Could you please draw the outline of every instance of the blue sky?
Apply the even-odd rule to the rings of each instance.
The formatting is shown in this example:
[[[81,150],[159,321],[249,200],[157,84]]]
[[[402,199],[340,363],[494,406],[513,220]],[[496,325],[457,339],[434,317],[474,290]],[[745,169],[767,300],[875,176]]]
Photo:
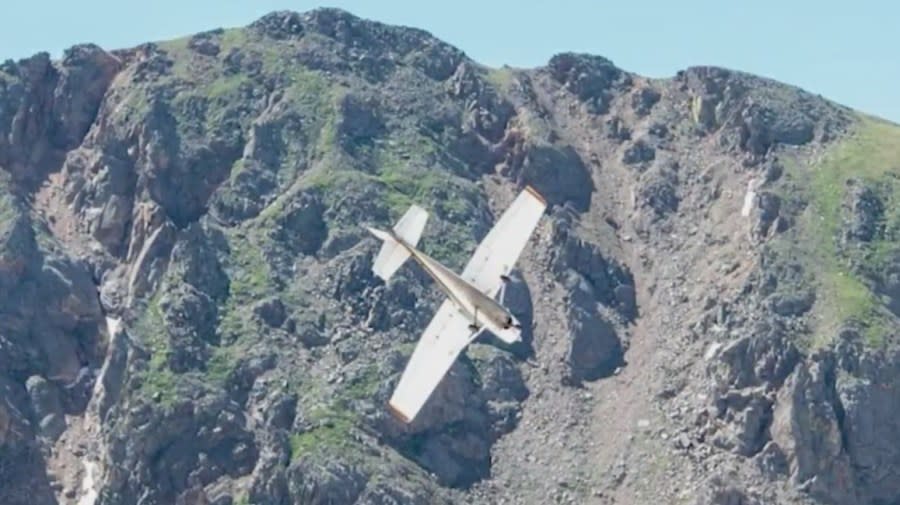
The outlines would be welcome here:
[[[570,50],[604,55],[624,69],[653,77],[666,77],[690,65],[711,64],[747,71],[793,84],[866,112],[900,122],[900,62],[896,34],[900,25],[900,2],[889,0],[758,0],[754,1],[672,0],[605,1],[561,0],[550,2],[503,0],[457,0],[449,2],[402,0],[357,0],[318,2],[291,0],[159,0],[140,2],[105,0],[30,0],[11,2],[2,8],[4,25],[0,33],[0,59],[24,57],[44,49],[57,57],[65,47],[81,42],[94,42],[108,49],[132,46],[144,41],[166,39],[217,27],[242,26],[275,9],[303,11],[322,6],[340,7],[362,17],[422,28],[465,51],[470,57],[485,64],[530,67],[544,64],[554,53]]]

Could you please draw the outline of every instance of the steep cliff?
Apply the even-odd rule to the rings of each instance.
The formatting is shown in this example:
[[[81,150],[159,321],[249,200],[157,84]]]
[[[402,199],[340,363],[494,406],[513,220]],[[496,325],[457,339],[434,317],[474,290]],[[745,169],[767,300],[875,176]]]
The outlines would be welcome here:
[[[113,51],[89,45],[72,47],[59,62],[43,54],[0,65],[0,499],[13,504],[488,503],[885,504],[900,494],[900,359],[897,334],[900,297],[900,128],[789,86],[724,68],[692,67],[669,79],[649,79],[624,71],[600,56],[563,53],[538,69],[487,68],[423,31],[366,21],[336,9],[273,13],[247,26]],[[528,329],[524,345],[509,347],[487,336],[467,349],[412,427],[400,426],[383,408],[416,341],[441,299],[430,280],[411,264],[385,285],[369,269],[378,246],[361,225],[389,226],[414,201],[432,212],[421,246],[433,256],[457,269],[522,186],[533,184],[551,205],[520,262],[507,300]]]

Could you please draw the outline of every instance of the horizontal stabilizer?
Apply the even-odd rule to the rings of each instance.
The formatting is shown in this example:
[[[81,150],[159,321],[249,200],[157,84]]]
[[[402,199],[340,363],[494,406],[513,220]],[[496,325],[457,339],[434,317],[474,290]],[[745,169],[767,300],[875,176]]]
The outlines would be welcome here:
[[[397,223],[390,232],[371,228],[367,228],[373,235],[384,242],[375,260],[372,271],[386,283],[411,255],[408,247],[415,247],[421,237],[428,218],[428,213],[419,206],[412,205]]]
[[[373,273],[386,282],[404,263],[410,256],[409,250],[392,237],[388,232],[372,228],[368,228],[371,233],[383,241],[381,248],[373,264]]]
[[[396,224],[393,229],[395,236],[407,243],[409,246],[416,247],[423,233],[428,217],[428,213],[422,208],[416,205],[412,205]]]

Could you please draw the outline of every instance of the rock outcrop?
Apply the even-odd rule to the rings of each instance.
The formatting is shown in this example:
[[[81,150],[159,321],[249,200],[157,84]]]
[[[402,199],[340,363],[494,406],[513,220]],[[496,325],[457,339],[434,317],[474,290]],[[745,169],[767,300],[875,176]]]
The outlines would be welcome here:
[[[595,55],[562,52],[537,69],[487,69],[424,31],[372,22],[335,9],[268,14],[245,28],[226,29],[110,52],[92,45],[74,46],[57,62],[44,53],[0,67],[0,502],[12,505],[164,503],[515,503],[886,504],[900,495],[897,334],[900,305],[896,148],[900,131],[794,87],[712,66],[689,68],[670,79],[645,79]],[[503,301],[524,325],[524,342],[508,346],[486,333],[464,351],[412,425],[392,417],[384,406],[442,295],[413,262],[385,284],[370,272],[378,245],[361,225],[390,226],[413,201],[431,212],[421,247],[458,271],[509,202],[527,184],[542,192],[550,206],[514,270]]]

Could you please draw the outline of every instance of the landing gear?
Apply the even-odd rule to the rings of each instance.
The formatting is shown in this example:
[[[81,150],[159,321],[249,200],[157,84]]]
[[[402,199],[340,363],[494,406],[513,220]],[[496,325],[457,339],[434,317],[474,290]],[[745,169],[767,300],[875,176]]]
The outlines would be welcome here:
[[[478,331],[480,330],[480,326],[478,324],[477,319],[478,311],[477,306],[474,311],[474,318],[473,322],[468,325],[469,330],[473,332]]]
[[[498,302],[502,304],[504,302],[506,290],[507,287],[511,281],[510,277],[502,273],[500,276],[502,282],[497,298]]]

